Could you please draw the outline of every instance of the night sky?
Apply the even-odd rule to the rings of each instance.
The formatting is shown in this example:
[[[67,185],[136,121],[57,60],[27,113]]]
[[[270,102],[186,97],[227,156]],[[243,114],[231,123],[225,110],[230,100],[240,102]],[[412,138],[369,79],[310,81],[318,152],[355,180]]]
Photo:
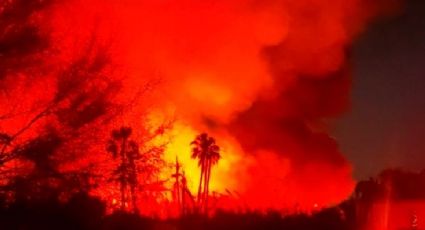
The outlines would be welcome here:
[[[353,80],[352,103],[352,110],[336,124],[335,136],[338,140],[344,153],[353,164],[355,178],[362,179],[375,175],[384,168],[391,167],[400,167],[411,170],[417,170],[425,168],[425,0],[413,0],[408,2],[403,12],[392,18],[383,20],[369,27],[367,31],[356,41],[352,51]]]

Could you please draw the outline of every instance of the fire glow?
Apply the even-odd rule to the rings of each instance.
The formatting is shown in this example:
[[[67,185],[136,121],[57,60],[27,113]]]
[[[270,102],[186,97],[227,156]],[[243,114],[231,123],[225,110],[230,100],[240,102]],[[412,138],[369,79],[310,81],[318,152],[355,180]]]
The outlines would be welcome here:
[[[114,165],[104,149],[111,130],[123,126],[133,127],[133,139],[141,144],[165,146],[163,159],[167,165],[175,164],[177,157],[186,175],[189,192],[197,194],[200,172],[197,160],[191,159],[191,143],[198,134],[205,132],[214,137],[221,149],[221,159],[212,169],[210,185],[211,197],[216,197],[215,208],[238,210],[262,210],[273,209],[285,212],[309,211],[337,203],[350,195],[354,185],[349,162],[340,154],[336,141],[329,136],[325,121],[339,116],[349,107],[350,72],[346,59],[347,47],[371,18],[381,12],[380,1],[348,0],[325,1],[321,0],[288,1],[284,0],[206,0],[169,0],[165,1],[135,0],[112,1],[108,0],[65,0],[52,3],[31,15],[27,23],[36,27],[49,45],[42,51],[32,53],[22,60],[39,64],[17,67],[0,77],[5,93],[0,96],[2,114],[13,112],[20,115],[6,118],[0,125],[2,132],[15,133],[43,108],[54,100],[59,106],[34,124],[17,140],[23,143],[48,129],[55,129],[63,138],[78,130],[79,136],[67,142],[54,151],[56,155],[64,154],[73,159],[59,167],[64,171],[95,165],[93,170],[107,174]],[[173,167],[165,165],[155,180],[164,184],[149,191],[149,200],[140,198],[140,208],[143,213],[152,214],[164,211],[165,203],[171,202]],[[120,202],[117,188],[103,181],[92,193],[105,199],[113,206]],[[165,123],[171,123],[161,134],[147,141],[142,138]]]

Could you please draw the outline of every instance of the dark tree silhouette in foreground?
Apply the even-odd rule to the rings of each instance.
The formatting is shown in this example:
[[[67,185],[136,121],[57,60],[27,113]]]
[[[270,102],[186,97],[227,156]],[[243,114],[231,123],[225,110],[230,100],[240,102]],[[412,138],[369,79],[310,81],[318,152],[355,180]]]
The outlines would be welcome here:
[[[112,154],[113,159],[119,159],[119,164],[113,173],[112,180],[119,182],[120,186],[121,200],[121,210],[126,210],[126,205],[130,199],[132,204],[133,212],[138,213],[137,201],[138,199],[137,195],[144,191],[150,193],[149,188],[154,189],[159,187],[162,188],[165,181],[159,180],[158,175],[163,167],[165,167],[165,163],[162,157],[166,143],[158,145],[151,145],[151,141],[155,138],[163,134],[164,130],[170,126],[170,124],[164,124],[155,129],[150,131],[144,127],[141,128],[138,137],[140,144],[134,140],[130,138],[133,130],[129,127],[122,127],[111,132],[111,137],[107,145],[107,151]]]
[[[140,156],[139,148],[137,143],[129,138],[133,130],[129,127],[122,127],[119,129],[113,130],[111,134],[111,138],[108,143],[107,151],[112,154],[113,158],[115,159],[119,158],[120,162],[119,166],[115,170],[113,175],[115,180],[116,180],[120,183],[121,203],[121,209],[125,210],[128,200],[128,196],[130,196],[134,212],[137,212],[136,198],[136,194],[135,190],[138,184],[137,179],[137,174],[135,160],[137,160]]]
[[[208,204],[209,184],[210,178],[212,165],[217,164],[220,158],[220,148],[216,143],[215,139],[209,136],[205,132],[196,137],[194,141],[191,142],[192,148],[192,159],[198,159],[198,164],[201,169],[201,173],[200,178],[198,190],[198,204],[200,209],[204,208],[206,212],[208,208]]]

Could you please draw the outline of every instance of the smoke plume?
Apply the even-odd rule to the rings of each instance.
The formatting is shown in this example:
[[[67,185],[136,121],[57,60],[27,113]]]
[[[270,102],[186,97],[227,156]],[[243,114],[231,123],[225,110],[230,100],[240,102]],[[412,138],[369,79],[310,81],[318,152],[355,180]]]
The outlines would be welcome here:
[[[177,154],[188,176],[190,190],[195,193],[199,174],[196,161],[190,159],[190,143],[199,132],[208,132],[222,148],[222,160],[212,169],[211,190],[231,197],[235,200],[221,205],[225,208],[244,207],[257,209],[308,210],[337,203],[350,195],[354,182],[351,176],[351,166],[340,151],[337,142],[329,134],[327,121],[342,115],[350,106],[350,65],[347,60],[351,43],[371,20],[394,9],[398,1],[368,0],[179,0],[154,1],[150,0],[63,0],[59,1],[39,1],[27,12],[26,5],[13,10],[6,4],[1,10],[9,9],[19,18],[9,24],[1,25],[0,44],[0,70],[2,114],[25,112],[23,116],[13,116],[13,122],[1,123],[2,132],[14,132],[17,124],[24,124],[42,108],[56,102],[55,118],[46,118],[45,123],[32,128],[28,136],[41,131],[47,124],[64,128],[64,136],[79,136],[96,129],[107,130],[115,125],[154,126],[170,119],[174,121],[173,128],[166,133],[169,142],[164,159],[172,162]],[[76,137],[67,144],[84,149],[79,140],[86,137]],[[93,151],[102,151],[103,143],[95,140]],[[81,130],[77,135],[72,130]]]

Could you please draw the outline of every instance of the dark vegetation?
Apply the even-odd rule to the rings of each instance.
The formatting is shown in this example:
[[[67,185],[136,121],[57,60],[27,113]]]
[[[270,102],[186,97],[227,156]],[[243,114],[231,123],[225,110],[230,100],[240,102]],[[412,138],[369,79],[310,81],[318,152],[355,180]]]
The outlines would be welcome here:
[[[2,196],[0,211],[0,223],[1,229],[104,229],[110,230],[143,229],[203,229],[207,230],[212,229],[293,229],[318,229],[329,230],[358,229],[361,221],[356,215],[356,204],[375,201],[384,198],[386,184],[391,183],[394,192],[390,199],[394,200],[407,199],[425,199],[424,190],[420,190],[425,178],[425,171],[418,173],[407,172],[400,170],[393,169],[384,171],[376,178],[359,182],[355,192],[351,198],[337,206],[329,208],[310,214],[295,214],[285,215],[272,211],[262,213],[254,211],[241,213],[217,211],[211,216],[188,214],[179,218],[162,220],[157,218],[148,218],[130,212],[118,211],[111,214],[106,214],[106,206],[102,201],[85,193],[76,193],[64,202],[57,194],[57,189],[51,188],[47,195],[36,199],[26,199],[22,196],[10,203],[6,197]],[[20,192],[29,196],[31,191],[26,190]]]
[[[18,201],[3,207],[0,212],[0,222],[2,229],[102,229],[115,230],[138,229],[254,229],[352,229],[352,223],[348,220],[341,219],[340,210],[335,208],[326,210],[311,216],[303,215],[294,215],[283,217],[279,214],[274,212],[263,214],[254,212],[241,214],[234,213],[218,212],[211,218],[194,215],[172,220],[162,220],[141,217],[135,214],[123,212],[116,212],[110,215],[105,215],[105,206],[100,200],[83,194],[77,194],[68,201],[63,203],[53,198],[41,201]]]

